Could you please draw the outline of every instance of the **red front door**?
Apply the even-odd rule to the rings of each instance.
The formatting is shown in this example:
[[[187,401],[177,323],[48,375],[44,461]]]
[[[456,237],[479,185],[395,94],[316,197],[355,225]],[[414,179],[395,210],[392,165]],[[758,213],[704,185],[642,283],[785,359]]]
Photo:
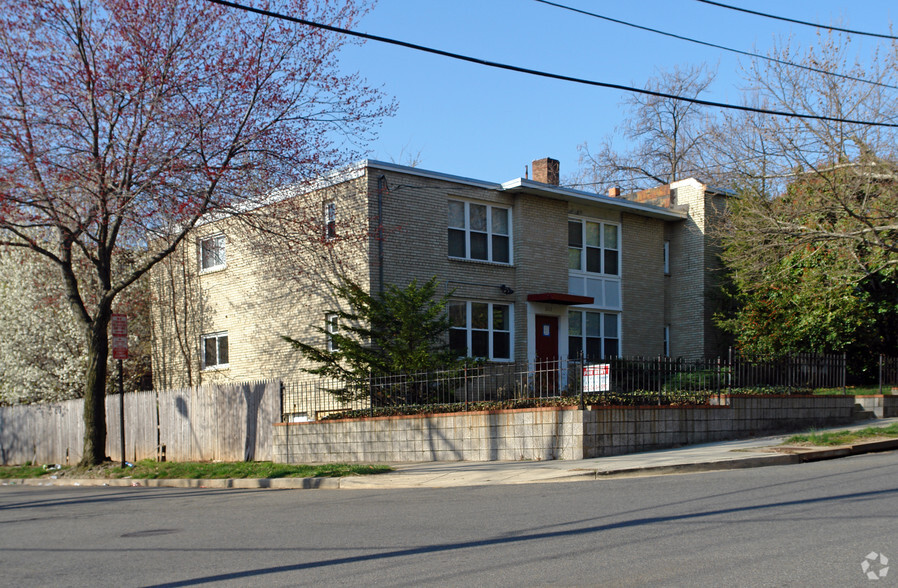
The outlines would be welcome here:
[[[536,315],[535,319],[536,325],[536,358],[540,360],[555,360],[558,356],[558,317],[542,315]]]
[[[542,315],[536,315],[535,319],[536,331],[536,340],[535,345],[536,359],[534,367],[535,386],[539,396],[556,393],[556,381],[558,350],[558,317]]]

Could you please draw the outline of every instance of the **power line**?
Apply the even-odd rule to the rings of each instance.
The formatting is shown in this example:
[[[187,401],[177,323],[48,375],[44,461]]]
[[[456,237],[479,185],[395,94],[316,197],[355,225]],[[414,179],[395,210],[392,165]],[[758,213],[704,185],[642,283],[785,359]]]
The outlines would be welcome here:
[[[870,126],[898,128],[898,124],[837,118],[818,115],[764,109],[746,106],[685,97],[623,85],[580,78],[490,61],[483,59],[459,54],[389,38],[356,31],[285,15],[262,9],[243,5],[225,0],[207,0],[213,3],[270,17],[359,38],[393,45],[498,69],[591,86],[618,90],[700,105],[724,109],[803,119]]]
[[[738,7],[710,0],[696,0],[699,2],[719,7],[763,17],[807,26],[852,34],[894,40],[898,40],[898,37],[885,34],[860,31],[832,26],[822,25],[815,23],[788,18]]]
[[[825,71],[808,66],[755,53],[732,48],[668,32],[636,24],[572,7],[547,0],[534,0],[540,3],[603,20],[633,28],[721,50],[751,57],[765,60],[788,66],[802,69],[817,73],[898,90],[898,86],[891,85],[835,72]]]

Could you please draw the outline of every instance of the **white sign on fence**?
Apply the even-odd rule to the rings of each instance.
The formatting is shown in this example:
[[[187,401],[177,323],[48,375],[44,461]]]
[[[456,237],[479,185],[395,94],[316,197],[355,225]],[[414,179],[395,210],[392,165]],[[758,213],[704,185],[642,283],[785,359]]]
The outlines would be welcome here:
[[[591,365],[587,365],[583,367],[583,392],[606,392],[610,390],[610,364],[595,364]]]

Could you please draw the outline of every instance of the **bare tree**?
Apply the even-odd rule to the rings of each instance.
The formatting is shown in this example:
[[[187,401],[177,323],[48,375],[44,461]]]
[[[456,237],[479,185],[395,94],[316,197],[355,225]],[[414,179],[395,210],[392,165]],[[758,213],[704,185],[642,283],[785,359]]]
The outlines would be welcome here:
[[[594,151],[585,143],[580,146],[580,182],[592,186],[600,193],[610,186],[623,185],[633,190],[672,182],[695,174],[702,169],[705,150],[709,147],[708,114],[707,109],[687,101],[641,94],[631,94],[623,102],[629,111],[625,119],[614,133],[633,147],[622,150],[615,144],[615,136],[606,137]],[[704,65],[684,67],[661,73],[647,82],[646,89],[684,98],[697,98],[714,81],[716,72]]]
[[[856,278],[883,271],[891,272],[898,264],[898,128],[845,122],[851,120],[898,124],[898,105],[894,98],[898,77],[898,45],[875,54],[863,65],[851,52],[849,38],[834,34],[821,37],[817,45],[805,49],[785,44],[773,53],[779,60],[810,64],[819,69],[862,77],[874,83],[816,73],[772,62],[754,63],[747,71],[750,93],[757,104],[789,112],[815,114],[838,119],[830,121],[745,114],[728,116],[716,133],[720,147],[714,154],[719,165],[729,170],[732,187],[739,192],[738,214],[732,214],[724,237],[741,240],[743,246],[753,242],[753,255],[730,261],[747,269],[746,263],[763,258],[762,250],[789,251],[799,247],[827,245],[855,263],[841,266]]]
[[[340,137],[349,135],[363,142],[373,125],[394,106],[356,76],[341,74],[336,56],[343,40],[317,28],[301,27],[196,0],[147,0],[137,3],[120,0],[10,0],[0,15],[0,243],[41,255],[53,263],[86,348],[83,465],[103,462],[105,451],[105,391],[109,322],[117,296],[176,249],[203,215],[244,210],[266,201],[270,187],[313,177],[353,156],[340,148]],[[265,2],[266,8],[333,25],[351,27],[363,10],[352,0]],[[83,282],[72,265],[79,256],[89,261],[94,278]]]
[[[898,124],[898,104],[894,99],[898,77],[896,45],[869,57],[864,65],[853,55],[849,38],[834,34],[822,36],[814,46],[803,48],[784,43],[772,54],[777,58],[869,81],[821,74],[776,63],[752,64],[747,71],[751,104],[788,112],[826,116],[836,120],[764,116],[750,113],[726,116],[717,133],[716,164],[728,169],[736,198],[731,200],[727,221],[721,228],[725,263],[731,275],[737,306],[722,324],[737,336],[740,346],[751,350],[774,351],[779,350],[857,351],[867,357],[896,351],[898,268],[898,164],[895,127],[853,123],[848,120]],[[852,370],[870,373],[871,365],[863,363]]]

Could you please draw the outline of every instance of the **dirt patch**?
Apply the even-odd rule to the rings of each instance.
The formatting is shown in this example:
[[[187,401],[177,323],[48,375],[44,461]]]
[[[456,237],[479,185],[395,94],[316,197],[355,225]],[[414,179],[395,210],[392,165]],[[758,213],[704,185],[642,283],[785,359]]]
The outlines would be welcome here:
[[[817,446],[808,444],[806,445],[776,446],[763,448],[761,451],[780,454],[800,454],[824,448],[835,448],[839,446]]]
[[[60,478],[68,477],[69,478],[109,478],[114,476],[109,475],[113,469],[120,468],[121,462],[104,462],[104,463],[86,468],[78,466],[60,470],[49,470],[43,477],[49,477],[54,475]]]

